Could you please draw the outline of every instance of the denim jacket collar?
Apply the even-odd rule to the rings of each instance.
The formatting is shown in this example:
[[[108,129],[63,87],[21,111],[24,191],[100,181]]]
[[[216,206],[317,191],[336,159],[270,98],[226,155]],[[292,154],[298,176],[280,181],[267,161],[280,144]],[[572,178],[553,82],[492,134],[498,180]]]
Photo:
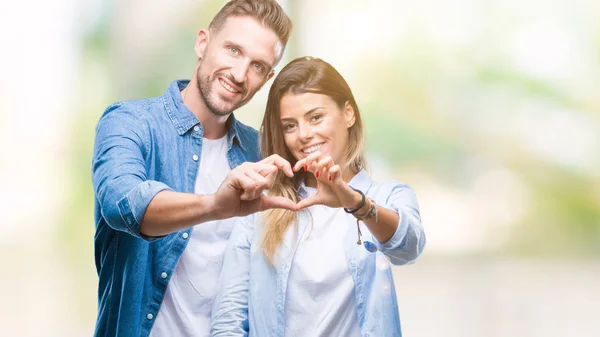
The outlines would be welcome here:
[[[202,136],[204,132],[203,127],[200,123],[197,118],[185,105],[181,96],[181,91],[189,84],[189,80],[174,80],[171,84],[163,96],[166,110],[179,135],[183,135],[196,125],[200,127],[199,134]],[[246,151],[239,136],[240,124],[232,113],[227,121],[228,139],[228,150],[232,149],[231,148],[235,138],[242,150]]]

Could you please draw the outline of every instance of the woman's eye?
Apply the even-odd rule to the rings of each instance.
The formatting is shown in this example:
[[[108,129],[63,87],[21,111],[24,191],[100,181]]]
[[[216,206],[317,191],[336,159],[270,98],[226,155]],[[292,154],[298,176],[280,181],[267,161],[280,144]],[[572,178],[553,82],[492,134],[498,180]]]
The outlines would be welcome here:
[[[321,120],[323,116],[321,114],[317,114],[313,116],[312,115],[311,121],[315,122],[320,120],[320,118]]]
[[[286,132],[292,131],[295,127],[295,125],[293,124],[287,124],[283,125],[283,131]]]

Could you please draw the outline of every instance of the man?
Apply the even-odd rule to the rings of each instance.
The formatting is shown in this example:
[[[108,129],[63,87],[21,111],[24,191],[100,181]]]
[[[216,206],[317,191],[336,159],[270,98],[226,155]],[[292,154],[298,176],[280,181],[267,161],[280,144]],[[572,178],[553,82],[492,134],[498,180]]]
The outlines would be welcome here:
[[[257,131],[237,121],[232,112],[246,103],[274,75],[273,68],[281,58],[291,30],[291,20],[274,0],[232,0],[223,7],[210,24],[209,29],[200,29],[195,44],[197,63],[191,81],[174,81],[164,95],[155,98],[115,103],[108,108],[98,122],[93,161],[93,182],[95,194],[95,253],[99,284],[99,309],[95,336],[208,336],[210,328],[210,313],[225,246],[233,226],[232,218],[274,207],[296,209],[296,205],[287,199],[266,197],[261,192],[270,187],[279,168],[289,175],[293,174],[288,163],[276,157],[253,163],[260,159]]]

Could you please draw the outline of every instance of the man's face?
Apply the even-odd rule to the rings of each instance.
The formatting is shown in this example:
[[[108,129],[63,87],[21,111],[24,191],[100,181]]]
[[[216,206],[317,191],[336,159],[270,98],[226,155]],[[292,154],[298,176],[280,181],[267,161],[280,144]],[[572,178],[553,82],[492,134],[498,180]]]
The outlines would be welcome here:
[[[273,74],[272,70],[280,55],[281,44],[275,32],[265,27],[251,17],[229,17],[219,32],[200,31],[196,44],[196,53],[201,60],[197,75],[201,95],[208,108],[215,114],[219,116],[225,116],[247,103],[262,86]]]

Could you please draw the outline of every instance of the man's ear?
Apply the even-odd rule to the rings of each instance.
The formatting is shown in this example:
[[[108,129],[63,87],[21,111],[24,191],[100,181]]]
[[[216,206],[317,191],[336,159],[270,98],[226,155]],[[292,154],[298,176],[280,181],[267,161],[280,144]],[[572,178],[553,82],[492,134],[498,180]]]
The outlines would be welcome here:
[[[347,128],[351,128],[354,125],[355,121],[355,113],[354,109],[348,100],[345,104],[344,109],[344,113],[347,125]]]
[[[200,59],[203,57],[210,38],[209,31],[205,29],[202,29],[198,32],[194,48],[197,58]]]

